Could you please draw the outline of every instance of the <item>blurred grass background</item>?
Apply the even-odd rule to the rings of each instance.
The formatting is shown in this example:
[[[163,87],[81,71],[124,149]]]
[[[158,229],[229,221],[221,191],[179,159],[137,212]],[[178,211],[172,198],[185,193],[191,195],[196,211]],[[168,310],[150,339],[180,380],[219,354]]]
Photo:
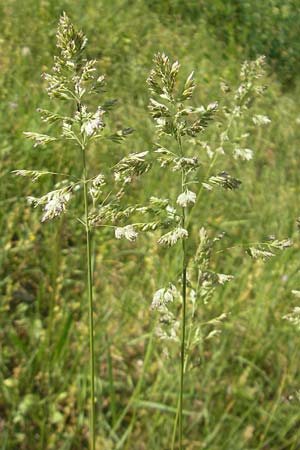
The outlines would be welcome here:
[[[233,164],[234,175],[244,181],[239,193],[205,195],[193,218],[195,231],[203,224],[213,231],[226,231],[226,246],[261,240],[273,232],[278,238],[293,237],[294,247],[265,264],[251,261],[238,249],[220,253],[213,259],[218,271],[235,274],[235,280],[223,289],[201,313],[204,318],[227,312],[229,316],[220,338],[205,342],[202,361],[187,377],[185,396],[185,446],[187,450],[300,450],[300,406],[296,393],[300,390],[298,332],[281,318],[298,302],[290,296],[290,290],[299,288],[299,241],[295,223],[299,212],[300,175],[299,171],[300,113],[299,97],[300,47],[300,0],[227,0],[196,1],[164,0],[98,0],[29,0],[0,2],[0,165],[0,243],[0,450],[60,449],[75,450],[87,448],[88,426],[86,401],[88,356],[87,310],[84,289],[84,239],[81,228],[65,216],[41,227],[39,212],[27,207],[24,196],[46,192],[54,184],[52,179],[35,185],[10,175],[11,170],[19,168],[77,171],[72,147],[35,149],[22,135],[25,130],[42,131],[36,107],[51,108],[40,74],[50,69],[55,48],[55,33],[59,16],[64,9],[75,24],[83,29],[89,40],[88,57],[100,59],[100,67],[108,81],[108,98],[119,98],[111,123],[136,128],[134,135],[123,146],[95,147],[89,157],[92,166],[110,165],[125,152],[145,150],[152,145],[154,130],[147,111],[148,95],[145,81],[151,67],[153,54],[159,50],[180,61],[184,73],[196,70],[197,103],[204,104],[219,98],[221,76],[235,84],[242,61],[265,53],[268,64],[268,92],[257,109],[272,119],[272,124],[251,136],[249,146],[255,150],[255,158],[248,164]],[[96,315],[97,387],[102,410],[97,417],[98,437],[97,448],[107,450],[169,450],[177,396],[178,369],[174,361],[162,359],[160,346],[153,335],[155,317],[148,311],[153,292],[177,273],[178,254],[157,248],[155,237],[142,238],[136,245],[115,241],[109,233],[94,236],[94,253]],[[175,187],[163,170],[150,171],[132,195],[145,202],[150,195],[172,195]]]

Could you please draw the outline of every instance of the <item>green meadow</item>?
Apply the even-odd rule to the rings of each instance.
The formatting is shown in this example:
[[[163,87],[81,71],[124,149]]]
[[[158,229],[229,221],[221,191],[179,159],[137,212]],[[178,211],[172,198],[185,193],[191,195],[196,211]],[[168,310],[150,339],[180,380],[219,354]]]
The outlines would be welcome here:
[[[201,324],[225,313],[226,317],[217,336],[202,341],[193,354],[193,368],[186,374],[183,399],[183,449],[188,450],[300,450],[300,412],[299,329],[284,319],[300,302],[291,292],[300,288],[300,252],[297,219],[300,214],[300,4],[299,0],[196,1],[158,0],[9,0],[0,2],[0,394],[0,450],[81,450],[89,448],[89,337],[86,287],[85,236],[78,221],[64,214],[47,223],[41,223],[41,211],[27,204],[26,196],[40,196],[52,189],[57,179],[45,177],[35,182],[10,174],[14,169],[32,169],[80,174],[72,142],[59,142],[35,148],[24,136],[23,131],[52,132],[55,126],[41,123],[37,108],[58,110],[58,103],[47,97],[41,72],[50,72],[56,50],[56,28],[60,16],[65,10],[74,24],[88,36],[87,58],[99,60],[97,68],[106,78],[105,99],[118,99],[107,126],[112,130],[130,127],[136,130],[121,145],[108,140],[91,144],[88,161],[94,175],[133,152],[154,151],[155,127],[148,110],[150,94],[146,83],[155,53],[159,51],[180,62],[183,78],[195,69],[196,86],[193,102],[199,106],[222,100],[221,81],[237,86],[242,62],[266,55],[266,91],[253,106],[255,113],[267,116],[272,121],[262,127],[252,127],[248,118],[245,125],[250,131],[246,146],[254,151],[251,161],[219,158],[213,172],[227,171],[243,183],[234,191],[203,191],[190,217],[191,235],[189,250],[195,251],[199,229],[204,226],[211,236],[226,233],[211,259],[212,269],[235,277],[219,288],[208,303],[199,306],[198,319]],[[176,349],[167,359],[156,333],[158,315],[150,309],[154,293],[180,275],[181,255],[176,246],[166,249],[158,245],[159,231],[140,235],[136,241],[117,240],[109,228],[94,232],[91,249],[94,289],[96,424],[96,450],[170,450],[177,407],[180,363]],[[178,191],[173,174],[153,163],[153,167],[130,187],[127,203],[146,204],[151,196],[175,199]],[[245,250],[250,244],[265,241],[272,234],[279,240],[291,238],[293,245],[265,261],[251,258]],[[217,129],[209,126],[202,139],[211,144],[216,138]],[[72,208],[83,214],[81,195],[74,197]],[[200,162],[208,160],[203,148],[197,147]],[[205,177],[205,165],[199,175]]]

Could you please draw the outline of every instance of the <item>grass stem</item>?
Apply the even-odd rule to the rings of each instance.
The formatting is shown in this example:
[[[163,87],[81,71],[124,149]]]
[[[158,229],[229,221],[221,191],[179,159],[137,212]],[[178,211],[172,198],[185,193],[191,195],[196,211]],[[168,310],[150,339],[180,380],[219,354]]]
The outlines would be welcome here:
[[[179,427],[179,450],[182,450],[183,432],[183,396],[184,384],[185,362],[185,348],[186,326],[186,277],[187,273],[186,264],[186,243],[184,239],[182,241],[183,262],[182,273],[182,315],[181,346],[180,369],[180,384],[179,407],[178,421]],[[182,226],[184,229],[185,223],[185,212],[183,207],[183,213]]]
[[[184,384],[185,362],[185,350],[186,328],[186,296],[187,274],[187,264],[186,243],[185,239],[182,239],[182,317],[181,328],[180,363],[180,386],[178,408],[178,415],[179,437],[179,450],[182,450],[183,436],[183,400]],[[184,170],[182,170],[181,175],[181,192],[183,193],[185,189],[185,184],[186,180]],[[184,229],[186,225],[186,211],[184,206],[182,212],[181,226]],[[179,150],[181,155],[183,155],[183,149],[181,139],[179,135],[178,140]],[[177,424],[177,413],[175,420]]]
[[[93,300],[92,277],[91,250],[91,233],[89,223],[88,193],[87,188],[87,174],[86,161],[85,148],[82,149],[83,161],[83,184],[84,194],[85,216],[86,240],[87,272],[88,292],[89,314],[89,340],[90,362],[90,369],[89,373],[90,381],[90,446],[91,450],[95,450],[95,369],[94,334]]]

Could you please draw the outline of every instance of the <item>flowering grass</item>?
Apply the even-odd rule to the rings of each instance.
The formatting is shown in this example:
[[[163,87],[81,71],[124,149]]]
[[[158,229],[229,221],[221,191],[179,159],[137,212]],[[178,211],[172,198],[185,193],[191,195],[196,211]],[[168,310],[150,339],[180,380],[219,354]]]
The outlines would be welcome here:
[[[123,2],[72,4],[28,1],[20,9],[14,1],[3,4],[1,20],[3,35],[1,65],[1,157],[2,171],[1,198],[1,346],[1,446],[5,449],[41,449],[44,429],[44,448],[86,448],[88,435],[87,383],[88,351],[88,313],[84,299],[85,238],[81,225],[63,215],[50,223],[41,225],[41,213],[21,200],[26,195],[36,197],[53,189],[53,183],[60,180],[59,175],[41,177],[37,183],[28,184],[28,178],[14,178],[8,173],[17,168],[38,168],[51,172],[75,174],[78,161],[73,158],[73,145],[56,143],[57,153],[31,145],[21,133],[25,130],[42,130],[35,108],[51,109],[42,87],[40,72],[50,70],[55,43],[54,31],[62,8],[67,9],[73,20],[89,37],[89,57],[101,60],[101,72],[109,74],[108,93],[121,100],[107,125],[128,123],[138,131],[131,137],[135,147],[115,146],[112,156],[111,142],[102,142],[103,161],[110,167],[123,157],[125,150],[142,152],[151,146],[154,131],[146,107],[148,100],[145,82],[151,68],[153,54],[160,50],[181,62],[184,79],[194,68],[199,86],[195,93],[195,105],[219,100],[220,76],[236,87],[240,63],[246,58],[240,53],[229,52],[207,32],[206,26],[182,23],[178,17],[162,23],[159,14],[139,3],[128,8]],[[271,258],[266,264],[246,258],[240,247],[214,253],[212,265],[219,273],[235,274],[235,280],[219,288],[214,301],[207,306],[203,320],[208,321],[222,312],[228,315],[219,337],[205,341],[201,377],[196,365],[187,375],[184,394],[185,446],[189,448],[242,449],[297,449],[299,441],[298,364],[297,344],[300,333],[282,318],[298,306],[298,300],[289,293],[298,286],[298,242],[295,219],[298,215],[299,180],[298,161],[298,86],[290,93],[283,93],[271,70],[269,88],[257,112],[267,116],[273,121],[249,137],[247,148],[255,150],[253,161],[224,168],[217,160],[214,175],[226,171],[242,182],[238,192],[228,192],[226,202],[222,190],[216,190],[194,209],[191,221],[193,241],[196,247],[200,223],[217,234],[225,229],[224,246],[229,249],[238,242],[247,245],[273,233],[279,237],[292,236],[295,245],[277,258]],[[145,449],[169,448],[176,411],[178,388],[178,372],[173,359],[162,358],[160,344],[151,335],[156,326],[156,314],[149,311],[153,292],[177,278],[181,262],[180,253],[165,250],[150,238],[139,237],[138,246],[125,240],[117,241],[110,229],[96,233],[91,251],[96,274],[94,290],[97,300],[95,306],[96,387],[104,407],[98,418],[96,448],[116,448]],[[134,184],[130,199],[141,204],[160,191],[176,200],[178,196],[173,173],[157,169],[144,176],[143,189]],[[96,168],[99,155],[93,145],[90,152],[91,167]],[[74,210],[82,206],[80,191],[71,199]],[[52,314],[52,345],[48,346],[50,310]],[[51,385],[47,381],[49,356],[52,362]],[[216,135],[212,128],[207,130],[211,141]],[[45,412],[50,414],[44,424]]]

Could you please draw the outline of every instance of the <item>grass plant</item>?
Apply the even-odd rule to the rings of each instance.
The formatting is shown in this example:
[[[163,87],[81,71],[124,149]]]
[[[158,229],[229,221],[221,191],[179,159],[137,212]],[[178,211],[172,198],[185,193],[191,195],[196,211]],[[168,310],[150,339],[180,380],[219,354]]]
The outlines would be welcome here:
[[[103,98],[119,98],[118,106],[103,115],[102,139],[89,141],[87,152],[89,216],[100,216],[101,194],[95,208],[89,191],[99,171],[105,176],[104,197],[113,189],[114,214],[110,208],[107,221],[91,226],[95,343],[96,449],[147,450],[170,449],[175,428],[174,447],[178,446],[178,419],[174,428],[179,395],[182,294],[182,241],[166,251],[150,237],[139,236],[138,243],[126,241],[125,230],[117,230],[125,239],[115,240],[115,230],[132,224],[134,233],[141,231],[137,208],[146,206],[149,222],[166,233],[175,227],[169,211],[157,199],[164,196],[181,213],[176,201],[181,192],[180,173],[155,165],[143,178],[143,186],[133,177],[132,183],[124,183],[126,176],[115,180],[114,166],[130,152],[153,148],[153,140],[171,151],[179,149],[173,137],[154,137],[155,123],[147,112],[148,95],[145,83],[154,53],[160,50],[180,61],[179,89],[194,68],[198,86],[187,104],[196,107],[218,101],[218,109],[208,127],[192,142],[191,136],[183,138],[183,149],[188,156],[198,155],[201,166],[189,176],[199,182],[188,186],[197,195],[196,204],[188,204],[185,228],[190,234],[185,242],[188,259],[187,279],[196,287],[199,271],[194,255],[201,242],[205,242],[200,259],[201,271],[235,275],[233,281],[219,285],[205,305],[202,291],[192,320],[191,286],[187,285],[186,352],[183,399],[183,445],[189,450],[208,448],[216,450],[298,450],[300,441],[298,330],[281,317],[291,314],[299,302],[290,292],[299,286],[299,236],[295,222],[299,208],[299,119],[298,40],[299,9],[296,1],[244,2],[241,8],[235,0],[187,4],[176,0],[147,2],[122,0],[73,2],[66,0],[8,0],[0,4],[0,137],[0,248],[0,450],[27,450],[42,449],[80,450],[87,447],[90,434],[89,342],[85,220],[82,178],[82,149],[73,141],[61,137],[62,122],[45,123],[42,131],[37,106],[72,119],[77,111],[76,99],[61,101],[45,96],[46,79],[41,80],[40,71],[51,73],[57,21],[64,9],[89,38],[81,58],[101,60],[100,71],[109,77],[106,93],[87,95],[88,111],[96,112]],[[266,76],[260,80],[269,87],[240,118],[233,119],[224,155],[209,157],[209,146],[213,152],[220,146],[220,134],[229,124],[223,108],[232,111],[236,89],[240,86],[239,66],[247,58],[254,59],[260,54],[266,54]],[[71,175],[76,188],[66,206],[66,212],[42,225],[40,210],[22,201],[25,195],[36,198],[65,186],[60,182],[68,177],[56,173]],[[178,324],[176,342],[165,339],[163,343],[153,337],[157,328],[168,335],[172,327],[160,322],[161,314],[149,311],[149,300],[159,287],[170,289],[170,280],[179,296],[168,306]],[[292,237],[294,245],[277,258],[256,253],[266,259],[245,257],[250,248],[273,254],[271,235]],[[225,191],[218,185],[210,191],[202,184],[224,171],[242,182],[238,189]],[[134,145],[121,146],[107,138],[121,129],[125,119],[134,130]],[[23,130],[34,130],[58,139],[46,145],[34,147],[32,141],[24,139]],[[12,169],[33,168],[50,173],[29,184],[29,177],[12,177]],[[234,148],[253,150],[253,158],[247,162],[233,157]],[[135,215],[112,220],[113,215],[133,205]],[[257,127],[252,117],[264,114],[271,122]],[[194,348],[193,337],[197,327],[203,337]],[[126,194],[117,201],[114,196],[124,187]],[[209,269],[203,270],[203,257],[209,257]],[[223,314],[227,316],[218,323],[208,323]],[[150,95],[161,103],[167,103],[157,95]]]
[[[159,289],[154,295],[151,309],[157,309],[161,315],[160,320],[162,325],[157,329],[160,339],[178,342],[180,349],[180,373],[178,386],[178,403],[172,440],[172,449],[174,449],[176,432],[178,421],[178,450],[184,449],[183,417],[185,376],[190,364],[189,358],[192,352],[199,354],[202,363],[204,341],[220,334],[220,326],[227,316],[225,312],[203,324],[199,323],[199,308],[206,305],[212,298],[216,287],[230,281],[233,277],[229,275],[218,273],[210,267],[210,260],[216,243],[225,236],[222,232],[211,240],[205,228],[201,227],[199,233],[199,246],[193,258],[193,244],[188,245],[192,230],[188,225],[188,215],[194,206],[201,207],[199,200],[203,190],[210,192],[220,187],[224,191],[237,191],[242,183],[224,170],[215,175],[211,175],[218,158],[222,157],[222,165],[228,165],[227,159],[250,161],[254,152],[245,146],[245,141],[248,135],[244,132],[241,122],[245,115],[251,114],[254,127],[264,126],[270,123],[270,119],[263,115],[251,113],[255,97],[263,94],[265,87],[259,82],[264,75],[264,57],[243,63],[240,74],[240,85],[234,90],[223,80],[220,85],[224,96],[232,92],[231,102],[219,106],[218,102],[196,107],[191,103],[196,86],[193,71],[188,76],[185,82],[180,84],[178,78],[180,64],[176,61],[171,63],[168,56],[162,53],[157,53],[154,58],[154,66],[147,81],[151,92],[157,98],[150,98],[149,110],[156,124],[158,135],[155,152],[160,165],[174,173],[180,186],[175,206],[169,199],[155,199],[163,211],[167,211],[171,230],[158,239],[158,243],[166,247],[171,247],[181,240],[181,264],[178,288],[174,279],[168,287]],[[246,251],[254,258],[266,259],[274,256],[274,251],[292,246],[289,239],[278,241],[275,236],[270,236],[266,241],[248,245]],[[205,137],[205,131],[214,120],[217,124],[219,131],[218,139],[211,146]],[[181,305],[181,321],[178,320],[176,309],[173,304],[177,302]],[[237,122],[240,135],[232,136],[232,129],[237,128]],[[204,329],[208,326],[216,326],[206,335]],[[205,174],[205,154],[209,158]],[[191,307],[191,312],[186,310]]]
[[[51,175],[67,177],[55,185],[55,190],[51,191],[39,198],[33,197],[28,198],[29,203],[35,207],[42,206],[43,210],[42,223],[53,219],[67,212],[68,204],[77,191],[83,190],[84,218],[77,218],[78,222],[84,227],[86,235],[86,260],[87,290],[89,317],[89,347],[90,419],[90,450],[96,450],[96,417],[95,405],[98,396],[95,391],[94,299],[93,294],[92,245],[92,227],[108,227],[113,229],[117,239],[125,238],[132,242],[136,240],[137,234],[132,225],[121,227],[116,226],[117,222],[128,217],[135,209],[131,207],[125,210],[121,203],[125,188],[133,179],[147,171],[150,165],[144,160],[148,152],[132,154],[124,158],[114,166],[113,171],[115,177],[121,184],[117,192],[113,193],[114,186],[110,187],[108,193],[103,192],[107,182],[103,173],[91,176],[87,160],[87,155],[91,142],[106,139],[120,143],[134,131],[130,128],[124,129],[112,134],[104,133],[105,125],[103,115],[113,108],[115,101],[109,101],[98,107],[95,113],[89,112],[87,104],[89,97],[101,94],[104,90],[104,76],[96,76],[96,60],[88,60],[83,55],[87,42],[86,36],[75,28],[65,13],[61,16],[57,32],[57,47],[61,54],[54,58],[53,74],[43,74],[48,85],[47,92],[50,98],[56,98],[69,103],[74,115],[68,116],[42,109],[38,109],[43,121],[49,124],[60,123],[62,130],[61,136],[57,137],[33,132],[25,132],[26,137],[34,141],[34,147],[47,145],[59,140],[71,141],[75,147],[76,157],[81,157],[81,164],[82,176],[78,177],[65,173],[23,169],[14,171],[15,175],[28,177],[35,181],[44,176]]]

